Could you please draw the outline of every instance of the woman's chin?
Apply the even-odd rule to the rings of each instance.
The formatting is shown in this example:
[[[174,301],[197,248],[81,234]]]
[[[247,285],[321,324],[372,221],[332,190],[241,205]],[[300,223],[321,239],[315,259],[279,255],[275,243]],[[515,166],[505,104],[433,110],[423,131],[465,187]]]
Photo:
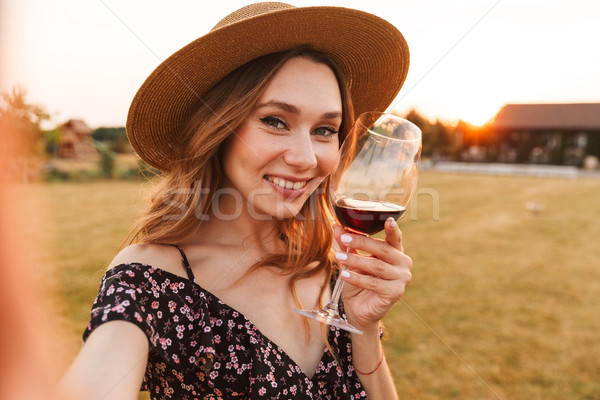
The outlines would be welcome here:
[[[280,204],[260,210],[257,210],[255,217],[258,220],[283,220],[287,219],[294,218],[301,212],[302,205],[298,206],[294,204],[287,204],[283,203],[285,204]]]

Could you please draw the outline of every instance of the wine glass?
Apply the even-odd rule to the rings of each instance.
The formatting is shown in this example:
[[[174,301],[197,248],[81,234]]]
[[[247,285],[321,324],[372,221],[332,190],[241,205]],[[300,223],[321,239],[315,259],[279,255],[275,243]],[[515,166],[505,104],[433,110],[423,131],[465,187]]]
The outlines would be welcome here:
[[[421,149],[421,131],[417,126],[406,120],[392,114],[376,112],[368,112],[360,115],[340,148],[340,163],[330,179],[329,190],[333,209],[340,224],[352,232],[368,236],[383,230],[386,221],[390,216],[397,220],[404,214],[416,186]],[[300,314],[354,333],[363,333],[351,325],[339,313],[338,306],[344,281],[339,273],[330,301],[322,310],[306,310],[294,309]]]

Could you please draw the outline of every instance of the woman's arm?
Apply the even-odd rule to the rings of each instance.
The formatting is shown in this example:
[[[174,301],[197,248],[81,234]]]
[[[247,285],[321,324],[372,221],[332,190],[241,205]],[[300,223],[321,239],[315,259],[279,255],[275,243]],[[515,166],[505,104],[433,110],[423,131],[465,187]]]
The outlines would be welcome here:
[[[94,330],[89,337],[58,387],[59,396],[56,398],[94,400],[131,399],[137,399],[146,368],[149,346],[148,341],[143,331],[134,324],[123,321],[111,321],[101,325]]]
[[[381,343],[378,326],[375,330],[368,331],[364,331],[363,335],[352,334],[352,356],[355,369],[370,400],[384,399],[389,400],[398,399],[396,390],[385,357]]]

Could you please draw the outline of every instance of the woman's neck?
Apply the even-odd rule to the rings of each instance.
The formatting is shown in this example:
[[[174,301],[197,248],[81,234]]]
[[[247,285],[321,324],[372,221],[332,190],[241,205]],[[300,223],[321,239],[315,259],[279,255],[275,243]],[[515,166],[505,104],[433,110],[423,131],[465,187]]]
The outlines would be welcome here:
[[[284,245],[278,234],[277,227],[277,220],[267,216],[261,219],[244,212],[238,213],[240,215],[224,214],[216,215],[212,211],[200,224],[199,228],[189,240],[190,242],[203,243],[209,242],[213,244],[240,247],[243,249],[248,249],[252,247],[260,253],[267,254],[279,253],[284,251]]]

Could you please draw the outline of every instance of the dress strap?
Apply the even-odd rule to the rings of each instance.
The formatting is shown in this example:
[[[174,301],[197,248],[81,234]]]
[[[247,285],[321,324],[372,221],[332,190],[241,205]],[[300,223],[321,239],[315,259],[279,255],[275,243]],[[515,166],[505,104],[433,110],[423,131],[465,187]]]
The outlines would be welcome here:
[[[179,250],[182,259],[183,265],[187,273],[188,277],[191,281],[196,282],[195,277],[193,273],[189,264],[189,262],[182,248],[175,244],[170,244]]]

